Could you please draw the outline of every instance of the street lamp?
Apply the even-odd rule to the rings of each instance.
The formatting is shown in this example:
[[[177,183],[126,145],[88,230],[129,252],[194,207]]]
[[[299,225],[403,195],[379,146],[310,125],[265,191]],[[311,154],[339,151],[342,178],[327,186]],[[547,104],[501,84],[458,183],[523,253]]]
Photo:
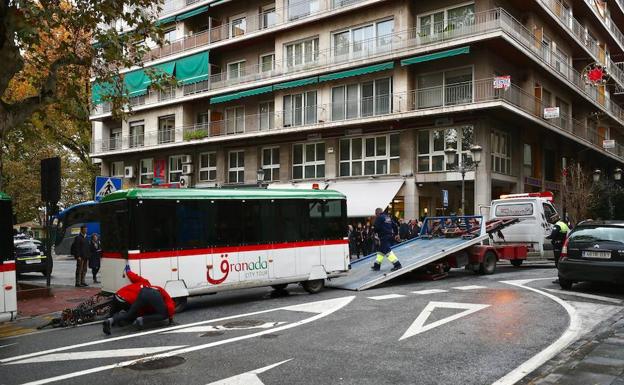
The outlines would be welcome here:
[[[481,160],[482,151],[482,147],[478,145],[473,145],[475,146],[471,146],[470,151],[472,155],[473,165],[466,165],[463,160],[461,154],[458,160],[458,165],[455,170],[460,172],[462,177],[461,192],[461,211],[462,215],[465,215],[465,175],[467,171],[476,170]],[[455,158],[457,154],[457,150],[451,147],[449,147],[443,151],[447,157],[448,164],[453,165],[455,162]],[[476,175],[475,177],[475,184],[476,182]]]
[[[265,172],[263,168],[259,168],[257,172],[257,181],[258,187],[262,187],[264,182],[264,178]]]
[[[595,169],[593,173],[593,180],[594,182],[598,182],[600,179],[601,174],[601,170],[599,169]]]

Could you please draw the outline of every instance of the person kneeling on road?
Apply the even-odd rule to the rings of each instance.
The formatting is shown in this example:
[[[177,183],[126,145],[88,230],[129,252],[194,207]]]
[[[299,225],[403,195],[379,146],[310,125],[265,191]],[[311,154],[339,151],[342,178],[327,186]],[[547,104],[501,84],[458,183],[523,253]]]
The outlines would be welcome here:
[[[377,208],[375,211],[376,218],[374,224],[375,231],[378,235],[380,240],[380,247],[377,253],[376,261],[371,268],[374,271],[379,271],[385,255],[389,261],[394,265],[391,271],[401,270],[402,266],[395,254],[391,249],[391,247],[398,239],[398,230],[397,226],[389,215],[384,213],[381,208]]]
[[[103,332],[110,336],[112,326],[116,325],[119,326],[132,322],[136,327],[142,327],[146,324],[153,323],[167,319],[172,323],[175,310],[175,306],[174,302],[165,290],[158,286],[152,286],[148,280],[132,272],[127,264],[125,269],[126,275],[132,283],[121,288],[115,293],[115,301],[111,313],[111,317],[107,319],[103,322]]]

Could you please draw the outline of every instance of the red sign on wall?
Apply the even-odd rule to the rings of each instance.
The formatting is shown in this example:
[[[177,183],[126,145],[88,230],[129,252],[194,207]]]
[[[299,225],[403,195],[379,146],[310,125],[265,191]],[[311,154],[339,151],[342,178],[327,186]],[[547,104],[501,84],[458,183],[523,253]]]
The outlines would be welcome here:
[[[154,162],[154,182],[159,184],[164,182],[165,180],[165,176],[166,160],[164,159],[156,159]]]

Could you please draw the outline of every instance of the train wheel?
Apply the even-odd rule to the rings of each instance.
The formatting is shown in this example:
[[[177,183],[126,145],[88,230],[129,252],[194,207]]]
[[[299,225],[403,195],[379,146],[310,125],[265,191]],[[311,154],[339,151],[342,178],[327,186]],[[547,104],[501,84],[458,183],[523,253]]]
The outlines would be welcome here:
[[[315,280],[312,280],[300,282],[304,290],[311,294],[315,294],[319,292],[323,289],[324,285],[324,279],[319,279]]]
[[[495,253],[491,251],[487,251],[484,256],[483,261],[480,265],[479,268],[479,273],[488,275],[494,273],[496,269],[496,266],[497,258]]]

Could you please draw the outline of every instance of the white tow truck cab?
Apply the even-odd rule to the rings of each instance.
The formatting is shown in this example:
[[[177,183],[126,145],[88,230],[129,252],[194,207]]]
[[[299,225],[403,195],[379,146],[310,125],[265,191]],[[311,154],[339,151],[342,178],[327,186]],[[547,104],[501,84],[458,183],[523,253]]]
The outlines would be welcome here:
[[[552,218],[559,214],[552,203],[554,195],[550,192],[540,192],[538,193],[529,193],[501,195],[499,199],[492,201],[489,212],[489,219],[506,218],[520,218],[519,222],[505,229],[503,237],[494,234],[494,243],[499,244],[509,243],[518,244],[526,244],[528,248],[528,259],[554,259],[551,241],[545,238],[550,235],[553,226],[551,222]]]

